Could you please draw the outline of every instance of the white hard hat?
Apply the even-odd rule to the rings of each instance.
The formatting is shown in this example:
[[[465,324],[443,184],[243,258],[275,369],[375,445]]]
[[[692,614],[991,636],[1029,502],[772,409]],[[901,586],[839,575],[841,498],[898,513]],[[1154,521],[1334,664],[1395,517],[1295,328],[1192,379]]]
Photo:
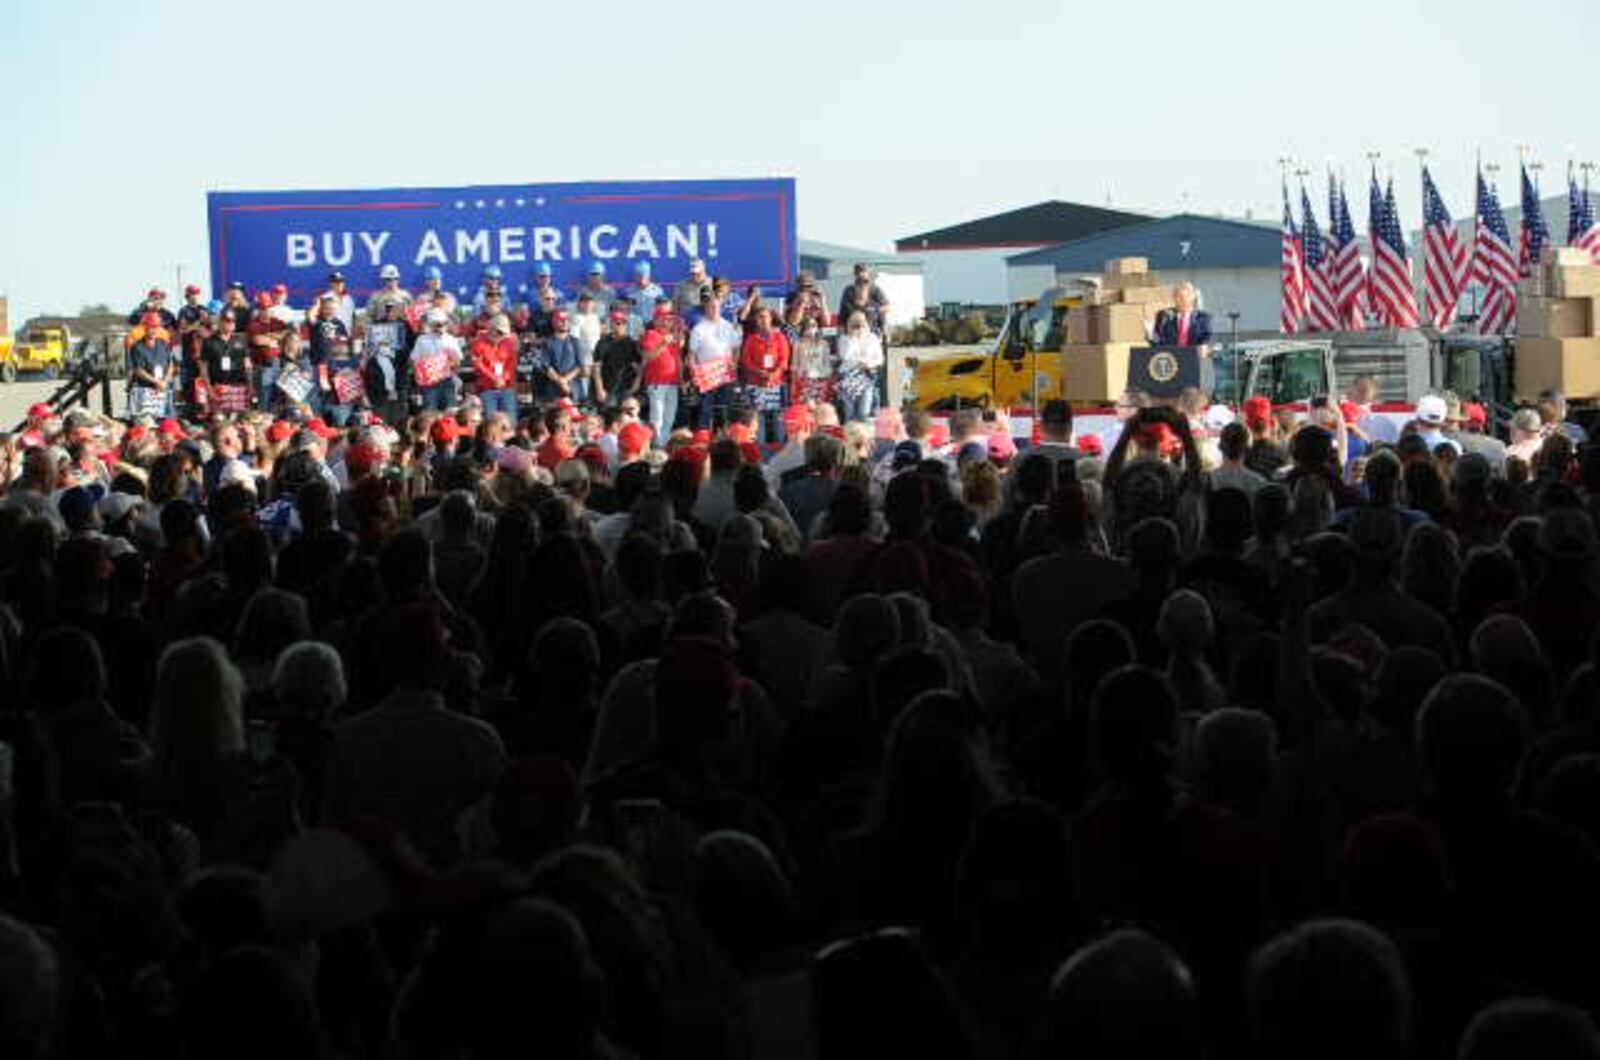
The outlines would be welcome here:
[[[444,311],[440,309],[430,309],[426,315],[426,319],[428,323],[446,323],[448,320],[448,314]]]
[[[400,275],[398,268],[392,264],[386,264],[380,269],[379,276],[383,279],[398,279]]]

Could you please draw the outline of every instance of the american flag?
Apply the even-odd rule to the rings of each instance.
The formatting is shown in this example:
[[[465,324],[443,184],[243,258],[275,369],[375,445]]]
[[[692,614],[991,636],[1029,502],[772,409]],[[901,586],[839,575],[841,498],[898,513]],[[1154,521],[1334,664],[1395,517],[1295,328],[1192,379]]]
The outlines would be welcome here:
[[[1474,250],[1471,267],[1471,282],[1483,288],[1484,294],[1478,321],[1478,332],[1483,335],[1505,334],[1515,316],[1517,268],[1512,252],[1509,232],[1495,188],[1479,172],[1477,180],[1477,199]]]
[[[1281,283],[1280,330],[1285,334],[1292,335],[1298,333],[1305,311],[1305,280],[1301,245],[1290,207],[1285,183],[1283,187],[1283,221],[1281,237]]]
[[[1522,212],[1518,264],[1519,276],[1530,277],[1539,266],[1543,249],[1551,242],[1550,230],[1543,213],[1538,191],[1524,164],[1521,171],[1521,204]]]
[[[1568,245],[1586,251],[1595,263],[1600,264],[1600,225],[1596,221],[1590,198],[1587,177],[1581,191],[1575,180],[1569,174],[1569,218]]]
[[[1466,256],[1455,226],[1425,165],[1422,170],[1424,226],[1424,301],[1426,318],[1437,328],[1443,329],[1453,321],[1466,274]]]
[[[1305,280],[1306,331],[1331,331],[1339,328],[1339,314],[1334,298],[1331,276],[1332,258],[1326,254],[1322,236],[1306,192],[1302,185],[1302,226],[1303,272]]]
[[[1395,328],[1415,328],[1418,323],[1417,307],[1409,260],[1394,203],[1391,179],[1386,195],[1373,173],[1371,181],[1370,196],[1370,239],[1372,251],[1372,264],[1368,279],[1369,297],[1382,325]]]
[[[1330,174],[1330,240],[1327,257],[1333,294],[1341,326],[1350,329],[1361,329],[1365,323],[1365,287],[1359,248],[1343,186]]]

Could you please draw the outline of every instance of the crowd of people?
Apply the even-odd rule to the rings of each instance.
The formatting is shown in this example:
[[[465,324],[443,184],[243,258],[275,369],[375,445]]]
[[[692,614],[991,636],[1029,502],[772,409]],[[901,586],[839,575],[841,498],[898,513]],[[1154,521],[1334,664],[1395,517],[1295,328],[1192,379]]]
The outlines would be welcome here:
[[[649,261],[635,262],[631,283],[610,285],[604,262],[595,261],[577,291],[563,291],[544,261],[515,298],[499,266],[488,266],[470,303],[444,289],[442,270],[430,266],[415,294],[402,287],[400,269],[388,264],[359,315],[344,275],[334,271],[306,309],[294,307],[283,283],[250,295],[243,283],[229,283],[224,298],[203,303],[201,287],[188,285],[177,313],[167,308],[167,292],[154,287],[128,316],[127,355],[129,415],[236,413],[249,409],[323,417],[340,428],[354,415],[373,411],[392,421],[406,411],[452,409],[468,386],[490,412],[503,411],[512,420],[536,402],[564,397],[589,410],[616,408],[629,399],[644,403],[658,440],[678,425],[721,426],[735,407],[755,408],[763,441],[783,441],[782,410],[791,400],[836,403],[843,418],[870,418],[879,403],[889,303],[867,264],[857,265],[832,317],[814,278],[802,272],[793,290],[770,302],[756,284],[737,296],[729,279],[709,276],[698,258],[670,293],[654,281]]]
[[[1171,407],[1126,394],[1115,432],[1078,432],[1068,404],[1049,402],[1029,438],[973,409],[950,418],[873,405],[858,349],[801,352],[822,323],[819,299],[752,311],[735,378],[705,372],[694,335],[732,355],[738,328],[714,288],[622,301],[586,359],[554,310],[531,375],[501,297],[487,289],[468,335],[450,296],[374,295],[359,355],[347,341],[355,308],[336,286],[307,326],[237,296],[210,317],[141,306],[127,418],[39,406],[0,449],[0,1035],[15,1058],[168,1056],[425,1058],[1288,1057],[1292,1058],[1600,1057],[1595,1023],[1600,821],[1600,459],[1556,393],[1516,413],[1503,440],[1485,410],[1446,394],[1424,399],[1405,423],[1373,409],[1376,385],[1288,407],[1252,398],[1235,414],[1191,393]],[[683,377],[651,374],[698,302],[705,315],[687,328],[698,408],[682,409]],[[450,350],[473,361],[473,393],[458,391]],[[316,367],[299,398],[282,380]],[[169,340],[200,358],[156,357]]]

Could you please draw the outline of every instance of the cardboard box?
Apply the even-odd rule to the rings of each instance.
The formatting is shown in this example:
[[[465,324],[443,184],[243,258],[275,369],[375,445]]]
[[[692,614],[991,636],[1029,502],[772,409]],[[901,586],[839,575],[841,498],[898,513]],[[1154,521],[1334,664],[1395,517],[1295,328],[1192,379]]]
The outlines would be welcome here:
[[[1545,271],[1543,295],[1558,298],[1586,298],[1600,296],[1600,266],[1585,265],[1581,266],[1553,266]]]
[[[1145,322],[1147,314],[1144,306],[1133,304],[1096,305],[1090,309],[1090,341],[1094,343],[1142,343],[1147,341]]]
[[[1597,333],[1596,298],[1531,298],[1519,299],[1517,310],[1517,335],[1524,337],[1547,338],[1576,338],[1593,336]]]
[[[1132,304],[1145,306],[1152,317],[1161,309],[1172,307],[1171,289],[1164,285],[1123,288],[1117,292],[1117,301],[1122,304]]]
[[[1087,306],[1068,308],[1065,324],[1065,345],[1085,345],[1092,342],[1091,331],[1091,309]]]
[[[1600,337],[1582,338],[1534,338],[1517,339],[1514,376],[1516,394],[1519,399],[1532,400],[1544,389],[1559,389],[1570,399],[1584,399],[1600,397]]]
[[[1104,277],[1102,281],[1103,287],[1114,291],[1151,289],[1168,290],[1162,283],[1158,274],[1147,272],[1116,275]]]
[[[1126,390],[1130,351],[1137,343],[1125,342],[1107,344],[1069,345],[1062,350],[1063,394],[1070,401],[1104,403],[1112,403]]]
[[[1541,254],[1541,265],[1548,267],[1588,266],[1593,263],[1587,252],[1579,248],[1563,246],[1545,246]]]
[[[1108,277],[1147,273],[1149,269],[1148,259],[1141,257],[1130,257],[1109,260],[1105,263],[1104,274]]]
[[[1547,294],[1544,270],[1535,270],[1531,276],[1518,280],[1516,287],[1519,303],[1526,298],[1543,298]]]

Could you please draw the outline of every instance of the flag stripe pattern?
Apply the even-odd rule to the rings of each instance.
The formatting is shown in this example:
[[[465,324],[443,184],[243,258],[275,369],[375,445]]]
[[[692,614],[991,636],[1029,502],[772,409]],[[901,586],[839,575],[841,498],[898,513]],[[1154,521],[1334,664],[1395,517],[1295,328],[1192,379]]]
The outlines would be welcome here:
[[[1330,259],[1332,263],[1333,290],[1341,325],[1348,329],[1364,328],[1366,314],[1364,270],[1344,188],[1330,173]]]
[[[1456,228],[1426,167],[1422,171],[1424,226],[1423,248],[1424,262],[1424,305],[1426,318],[1434,327],[1444,329],[1454,320],[1466,273],[1466,256]]]
[[[1569,179],[1569,225],[1568,242],[1570,246],[1586,251],[1593,262],[1600,264],[1600,225],[1596,221],[1590,197],[1587,177],[1581,191],[1576,181]]]
[[[1394,203],[1392,180],[1386,192],[1379,186],[1374,172],[1371,182],[1370,211],[1370,237],[1372,248],[1372,263],[1369,278],[1369,298],[1383,326],[1398,328],[1415,328],[1418,322],[1417,304],[1408,258]]]
[[[1524,164],[1521,171],[1521,200],[1522,214],[1518,261],[1518,274],[1525,278],[1531,276],[1538,267],[1544,247],[1551,242],[1550,231],[1542,209],[1538,191]]]
[[[1477,198],[1474,249],[1471,268],[1471,281],[1484,289],[1478,322],[1479,333],[1485,335],[1504,335],[1514,319],[1516,310],[1517,265],[1512,252],[1509,230],[1495,189],[1480,172],[1477,179]]]
[[[1331,275],[1332,259],[1326,252],[1326,248],[1306,191],[1302,185],[1302,243],[1306,298],[1306,331],[1331,331],[1339,328],[1339,313],[1335,302]]]
[[[1290,207],[1285,183],[1283,190],[1283,217],[1281,237],[1281,268],[1280,330],[1287,335],[1297,334],[1305,314],[1305,297],[1302,249]]]

